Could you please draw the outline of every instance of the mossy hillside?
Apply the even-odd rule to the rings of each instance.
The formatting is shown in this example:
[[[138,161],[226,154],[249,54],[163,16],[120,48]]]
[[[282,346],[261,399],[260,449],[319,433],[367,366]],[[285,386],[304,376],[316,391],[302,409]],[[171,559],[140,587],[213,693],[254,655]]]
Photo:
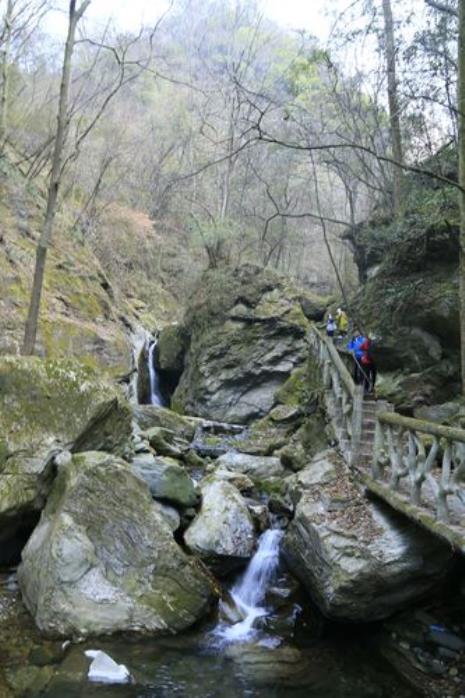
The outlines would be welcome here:
[[[137,263],[130,258],[124,260],[131,270],[124,277],[127,283],[121,288],[118,270],[122,268],[123,260],[117,257],[124,252],[115,247],[111,255],[114,262],[114,275],[110,277],[97,257],[92,247],[73,227],[77,212],[74,201],[65,204],[57,215],[53,243],[48,254],[38,332],[37,353],[52,358],[75,356],[88,365],[104,371],[115,377],[120,377],[130,372],[131,352],[127,326],[140,324],[153,329],[162,322],[172,318],[177,303],[161,286],[157,278],[151,284],[138,270]],[[37,185],[28,183],[19,171],[4,161],[0,177],[0,214],[3,218],[0,239],[0,354],[17,354],[23,338],[25,318],[28,306],[37,240],[43,219],[45,200],[40,180]],[[112,222],[116,227],[123,217],[112,217]]]

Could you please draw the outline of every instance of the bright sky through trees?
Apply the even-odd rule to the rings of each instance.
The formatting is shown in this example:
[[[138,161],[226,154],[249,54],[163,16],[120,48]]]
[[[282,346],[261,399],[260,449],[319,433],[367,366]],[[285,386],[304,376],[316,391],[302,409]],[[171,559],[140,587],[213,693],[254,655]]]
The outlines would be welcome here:
[[[262,0],[261,4],[264,14],[283,26],[287,26],[293,29],[303,29],[319,37],[322,42],[327,38],[332,21],[326,16],[328,5],[327,0],[313,0],[306,2],[299,0]],[[136,30],[143,22],[150,23],[156,20],[169,4],[163,0],[98,0],[94,0],[86,13],[87,21],[106,23],[110,16],[122,27],[131,30]],[[66,12],[67,4],[66,0],[59,0],[56,4],[57,11],[52,13],[48,21],[48,28],[55,33],[64,33],[66,26]],[[334,9],[339,5],[344,6],[342,0],[338,0],[330,5]],[[177,0],[174,0],[174,8]]]

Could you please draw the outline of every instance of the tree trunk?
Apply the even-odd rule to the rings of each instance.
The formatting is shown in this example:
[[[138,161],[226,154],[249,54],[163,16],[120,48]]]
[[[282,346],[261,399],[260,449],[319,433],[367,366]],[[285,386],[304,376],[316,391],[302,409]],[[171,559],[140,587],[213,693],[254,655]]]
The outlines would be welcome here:
[[[392,146],[393,160],[399,163],[403,163],[403,157],[401,131],[400,124],[400,114],[397,85],[396,70],[396,53],[395,49],[393,19],[391,4],[391,0],[383,0],[384,30],[385,28],[385,54],[387,74],[390,129]],[[403,196],[403,173],[401,168],[395,165],[393,166],[393,198],[394,212],[397,216],[402,212]]]
[[[37,249],[32,291],[26,324],[22,352],[23,356],[33,354],[36,340],[38,321],[47,254],[51,243],[57,206],[58,194],[62,176],[61,165],[66,136],[68,102],[72,62],[77,24],[90,3],[90,0],[84,0],[80,7],[76,10],[76,0],[70,0],[68,30],[64,54],[57,121],[57,128],[55,138],[51,173],[48,191],[46,214]]]
[[[0,103],[0,156],[3,155],[7,136],[8,120],[8,104],[9,82],[9,68],[11,44],[12,25],[14,4],[13,0],[8,0],[4,21],[5,31],[4,43],[2,53],[1,73],[2,77],[2,85]]]
[[[458,57],[458,139],[459,161],[459,196],[460,218],[460,247],[459,270],[460,318],[461,352],[461,368],[462,392],[465,396],[465,0],[459,0],[458,6],[459,14]]]

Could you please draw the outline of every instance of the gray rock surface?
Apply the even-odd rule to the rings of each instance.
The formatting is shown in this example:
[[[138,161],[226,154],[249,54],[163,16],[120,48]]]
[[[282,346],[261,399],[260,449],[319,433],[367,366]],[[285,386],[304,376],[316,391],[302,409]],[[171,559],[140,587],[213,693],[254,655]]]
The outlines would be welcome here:
[[[275,457],[255,456],[243,453],[229,452],[217,458],[216,465],[220,468],[224,468],[229,470],[246,474],[253,479],[265,479],[271,477],[278,477],[288,474],[281,462],[280,458]]]
[[[250,558],[253,553],[256,541],[253,521],[245,502],[237,489],[230,483],[212,478],[204,482],[201,488],[202,496],[201,510],[185,533],[184,538],[186,544],[193,553],[198,555],[219,575],[227,573]]]
[[[190,343],[185,358],[185,367],[173,398],[173,404],[182,411],[208,418],[237,423],[247,423],[268,413],[275,403],[275,394],[295,367],[302,364],[307,353],[305,337],[309,324],[302,310],[297,291],[285,283],[281,277],[253,266],[245,266],[238,269],[209,271],[201,280],[201,287],[195,294],[195,305],[186,311],[186,329],[190,336]]]
[[[199,498],[191,478],[184,469],[173,459],[144,454],[133,459],[132,463],[135,473],[145,481],[149,487],[151,495],[156,499],[166,500],[177,506],[184,507],[190,507],[196,505]]]
[[[189,441],[193,439],[196,427],[199,420],[182,416],[169,409],[153,405],[132,405],[133,416],[140,429],[147,430],[156,427],[161,427],[173,431],[178,436]]]
[[[374,621],[388,616],[432,590],[443,577],[452,557],[447,546],[383,507],[367,500],[351,480],[346,466],[335,452],[327,452],[315,457],[311,464],[291,479],[289,490],[297,504],[294,518],[286,534],[283,549],[290,568],[303,583],[324,614],[334,619],[357,621]]]
[[[196,621],[208,610],[212,595],[210,579],[194,560],[190,559],[175,542],[170,528],[152,500],[145,484],[133,474],[127,463],[107,454],[93,452],[74,455],[72,463],[60,469],[40,522],[23,551],[23,561],[17,574],[24,601],[40,630],[49,635],[70,637],[97,635],[123,631],[136,631],[154,634],[175,632],[185,629]]]
[[[253,489],[254,485],[253,481],[246,475],[243,473],[229,470],[219,467],[212,469],[212,474],[207,476],[207,480],[211,482],[212,479],[226,481],[233,485],[240,493]]]

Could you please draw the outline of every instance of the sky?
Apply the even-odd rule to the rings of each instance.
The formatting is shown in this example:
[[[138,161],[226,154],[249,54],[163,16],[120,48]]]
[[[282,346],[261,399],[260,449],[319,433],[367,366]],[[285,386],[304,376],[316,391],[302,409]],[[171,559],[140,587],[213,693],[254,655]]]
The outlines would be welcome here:
[[[261,0],[261,4],[264,14],[281,25],[296,29],[304,29],[317,36],[324,43],[329,34],[331,23],[325,14],[329,4],[332,6],[341,4],[342,0],[334,0],[330,3],[326,0]],[[155,21],[167,6],[166,0],[92,0],[91,4],[86,13],[87,20],[105,25],[110,15],[121,28],[135,31],[143,22],[148,23]],[[66,30],[66,13],[67,1],[59,0],[56,4],[58,10],[51,13],[47,22],[47,28],[55,34],[63,34]]]

